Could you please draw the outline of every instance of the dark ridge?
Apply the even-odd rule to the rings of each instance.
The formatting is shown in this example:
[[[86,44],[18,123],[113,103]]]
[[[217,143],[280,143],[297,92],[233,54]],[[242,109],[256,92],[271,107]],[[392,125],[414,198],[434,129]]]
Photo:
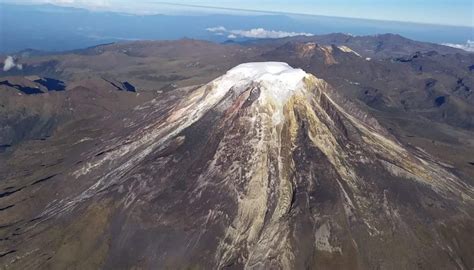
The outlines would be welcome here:
[[[16,250],[11,250],[4,253],[0,253],[0,257],[5,257],[5,256],[16,252]]]
[[[16,190],[3,192],[4,193],[0,193],[0,198],[6,197],[11,195],[15,193],[20,191],[26,187],[22,187],[17,189]]]
[[[6,210],[15,206],[16,205],[10,205],[2,208],[0,208],[0,211],[2,211]]]
[[[474,162],[468,162],[470,165],[474,166]]]
[[[239,44],[235,41],[233,40],[227,40],[225,41],[220,44],[226,45],[230,45]]]
[[[58,174],[54,174],[54,175],[49,176],[36,181],[31,184],[31,186],[38,184],[42,182],[44,182],[48,180],[49,180],[57,175]]]
[[[104,78],[101,78],[106,81],[116,88],[117,90],[121,91],[136,92],[136,88],[131,84],[128,82],[118,82],[118,84],[115,83],[115,82],[108,80]]]
[[[108,80],[105,80],[108,82],[117,89],[117,90],[122,91],[122,89],[114,83]]]
[[[108,152],[109,151],[104,151],[100,152],[94,156],[97,157],[102,156],[104,154]]]
[[[107,153],[111,152],[116,148],[108,148],[110,149],[106,149],[96,154],[95,157],[101,156]]]
[[[412,55],[403,57],[399,57],[394,59],[395,61],[404,63],[411,62],[415,59],[419,58],[423,56],[421,52],[417,52]]]
[[[411,62],[413,60],[410,58],[398,58],[396,59],[395,60],[395,61],[403,63]]]
[[[242,108],[244,108],[248,107],[252,104],[259,98],[261,93],[261,89],[258,87],[253,87],[250,92],[249,96],[242,106]]]
[[[111,42],[109,43],[99,44],[94,46],[88,47],[84,49],[80,49],[69,51],[71,53],[79,55],[98,55],[101,53],[101,49],[104,47],[115,44],[115,42]]]
[[[9,144],[2,144],[4,145],[0,145],[0,153],[2,153],[6,151],[7,149],[11,147],[11,145]]]
[[[29,223],[34,222],[38,220],[41,220],[42,217],[39,217],[29,220]]]
[[[94,49],[96,48],[103,47],[110,45],[117,44],[114,42],[108,42],[110,43],[105,43],[92,46],[86,48],[85,50]]]
[[[9,224],[1,225],[0,224],[0,229],[8,228],[14,226],[19,223],[23,222],[23,219],[20,220]]]
[[[456,87],[455,91],[460,91],[460,90],[464,91],[469,92],[472,90],[467,86],[465,85],[464,80],[463,78],[458,78]]]
[[[436,51],[429,51],[425,53],[425,55],[430,57],[439,55],[440,54]]]
[[[58,165],[60,163],[56,163],[52,164],[42,164],[41,167],[48,168]]]
[[[38,88],[26,87],[18,85],[11,84],[9,81],[2,81],[1,80],[0,85],[4,85],[15,88],[20,91],[28,95],[37,94],[42,94],[43,92]]]
[[[17,228],[19,227],[15,228],[14,233],[12,233],[12,236],[19,236],[23,233],[19,232],[21,230],[21,228]]]
[[[427,79],[425,85],[426,88],[430,88],[435,86],[437,82],[437,80],[433,79],[429,78],[431,79]]]
[[[131,84],[128,82],[126,81],[122,83],[126,90],[130,92],[136,92],[136,88]]]
[[[439,97],[438,97],[434,100],[435,104],[437,107],[441,107],[446,101],[446,97],[445,96],[441,96]]]
[[[44,78],[36,80],[35,81],[35,82],[40,84],[47,88],[49,92],[50,91],[64,91],[66,88],[65,83],[62,81],[50,78]]]

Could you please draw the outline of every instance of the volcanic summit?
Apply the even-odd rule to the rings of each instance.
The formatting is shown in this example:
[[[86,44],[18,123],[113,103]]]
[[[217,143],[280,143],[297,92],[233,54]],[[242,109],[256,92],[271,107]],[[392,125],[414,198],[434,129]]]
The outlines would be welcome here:
[[[354,103],[340,96],[324,80],[281,62],[243,63],[208,84],[179,89],[165,98],[152,100],[124,115],[117,115],[114,124],[101,125],[107,132],[90,131],[88,136],[72,144],[50,148],[51,153],[70,153],[64,159],[68,166],[40,183],[49,189],[36,190],[37,202],[26,206],[18,205],[28,217],[5,229],[18,234],[14,241],[16,254],[22,258],[6,263],[18,269],[63,267],[115,269],[119,268],[228,269],[308,269],[314,267],[325,269],[399,269],[412,268],[421,263],[429,269],[453,269],[467,259],[473,235],[473,189],[451,172],[439,161],[422,150],[404,145]],[[12,192],[3,197],[16,198],[21,194]],[[62,129],[59,134],[66,138],[68,129]],[[30,183],[25,182],[23,189],[29,189]]]

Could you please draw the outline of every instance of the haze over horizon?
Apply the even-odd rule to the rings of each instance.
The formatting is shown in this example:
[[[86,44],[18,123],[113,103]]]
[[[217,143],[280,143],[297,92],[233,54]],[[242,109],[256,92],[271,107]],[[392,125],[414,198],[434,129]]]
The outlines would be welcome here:
[[[284,1],[260,1],[256,2],[248,0],[239,1],[233,0],[220,1],[218,5],[211,1],[180,0],[172,2],[140,0],[132,3],[122,0],[102,0],[98,1],[86,0],[0,0],[0,3],[29,4],[50,4],[62,6],[86,8],[92,10],[121,12],[137,14],[181,14],[198,12],[211,14],[216,12],[249,13],[264,13],[301,14],[377,20],[407,22],[455,26],[474,27],[474,18],[472,13],[474,9],[473,2],[469,0],[455,0],[447,2],[442,0],[426,1],[418,0],[414,1],[406,0],[399,1],[389,0],[382,3],[375,0],[359,0],[355,1],[345,0],[330,1],[326,0],[313,1],[305,0],[296,0],[289,4]],[[351,9],[347,8],[347,4],[351,4]]]

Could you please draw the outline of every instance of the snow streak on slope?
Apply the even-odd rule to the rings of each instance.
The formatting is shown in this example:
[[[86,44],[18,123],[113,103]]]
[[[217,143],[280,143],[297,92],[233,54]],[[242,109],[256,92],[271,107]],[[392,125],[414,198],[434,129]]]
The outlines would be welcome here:
[[[125,174],[154,150],[158,149],[174,138],[178,134],[203,117],[206,112],[213,108],[228,94],[231,89],[235,92],[242,91],[254,83],[258,83],[263,91],[259,102],[271,102],[276,107],[273,119],[276,125],[280,122],[283,116],[283,105],[297,88],[303,85],[302,80],[309,75],[300,69],[294,69],[285,63],[277,62],[264,62],[242,64],[230,70],[223,76],[206,85],[199,88],[178,104],[166,115],[129,135],[125,140],[117,142],[115,146],[110,146],[111,151],[94,160],[87,163],[72,173],[75,178],[94,175],[99,171],[99,179],[92,186],[74,198],[64,199],[45,212],[49,215],[56,214],[73,209],[76,204],[94,196],[97,192],[102,191],[113,185],[118,183]]]

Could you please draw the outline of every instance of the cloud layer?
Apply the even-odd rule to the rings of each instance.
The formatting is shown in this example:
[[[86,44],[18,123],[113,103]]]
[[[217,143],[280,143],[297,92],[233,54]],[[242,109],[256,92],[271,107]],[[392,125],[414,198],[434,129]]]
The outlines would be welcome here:
[[[20,70],[22,70],[23,66],[20,64],[16,64],[14,58],[11,56],[7,56],[7,57],[4,62],[3,71],[7,72],[8,71],[14,68],[16,68]]]
[[[470,52],[474,52],[474,41],[469,40],[465,43],[467,44],[461,44],[445,43],[441,44],[443,45],[460,49]]]
[[[205,29],[208,31],[220,35],[227,34],[228,39],[235,39],[240,37],[249,38],[280,38],[298,36],[314,36],[310,33],[298,32],[289,32],[283,31],[267,30],[263,28],[255,28],[248,30],[229,30],[222,26],[218,26],[216,27],[212,27]]]
[[[114,5],[113,4],[114,0],[25,0],[25,3],[26,2],[34,4],[51,4],[59,6],[76,7],[80,8],[84,8],[94,10],[98,9],[113,10]],[[14,1],[9,1],[12,2],[16,2]]]

